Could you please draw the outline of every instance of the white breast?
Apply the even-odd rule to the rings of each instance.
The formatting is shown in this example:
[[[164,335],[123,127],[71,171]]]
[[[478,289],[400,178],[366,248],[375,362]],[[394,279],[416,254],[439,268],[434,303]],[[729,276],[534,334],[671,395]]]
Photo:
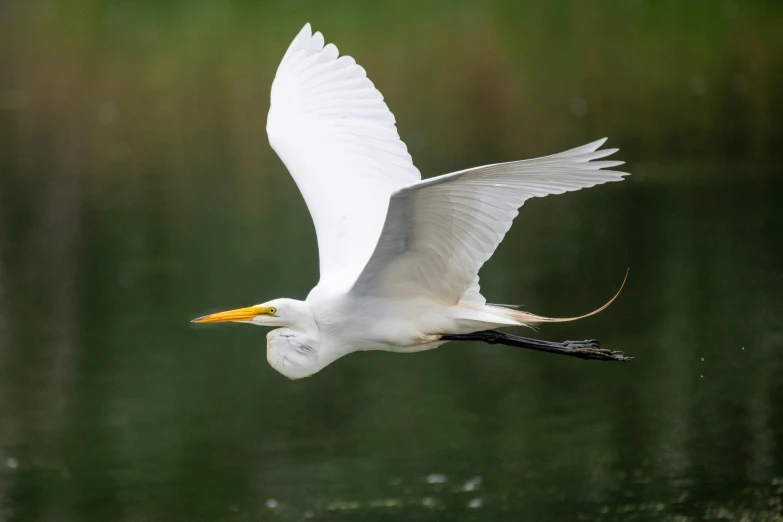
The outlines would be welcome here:
[[[281,328],[270,331],[267,335],[267,360],[273,368],[290,379],[296,379],[306,377],[315,373],[326,365],[319,357],[317,339],[307,338],[295,331],[287,328]]]

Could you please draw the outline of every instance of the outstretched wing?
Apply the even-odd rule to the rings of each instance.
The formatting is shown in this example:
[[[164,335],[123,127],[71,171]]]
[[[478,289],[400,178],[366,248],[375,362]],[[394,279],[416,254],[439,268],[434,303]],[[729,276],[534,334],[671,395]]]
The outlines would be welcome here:
[[[281,62],[272,86],[267,128],[270,143],[290,172],[305,200],[315,225],[318,240],[321,281],[349,285],[354,281],[371,256],[383,226],[390,194],[401,187],[419,181],[421,177],[398,134],[393,116],[380,93],[366,76],[365,70],[349,56],[339,57],[338,49],[332,44],[325,45],[321,32],[313,34],[308,23],[294,39]]]
[[[519,207],[529,198],[562,193],[613,181],[620,181],[626,173],[599,169],[621,166],[622,161],[593,161],[613,154],[617,149],[598,150],[605,139],[555,155],[534,159],[479,167],[433,178],[402,188],[393,194],[381,236],[370,260],[351,290],[354,295],[376,295],[406,297],[427,297],[449,304],[455,304],[465,299],[469,302],[484,301],[479,292],[477,274],[484,262],[490,258],[510,227]]]

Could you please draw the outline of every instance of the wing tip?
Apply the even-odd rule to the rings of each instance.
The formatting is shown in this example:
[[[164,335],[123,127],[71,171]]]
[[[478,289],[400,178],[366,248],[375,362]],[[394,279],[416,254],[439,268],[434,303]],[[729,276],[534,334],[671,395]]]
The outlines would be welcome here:
[[[307,47],[308,43],[312,39],[313,35],[311,24],[308,21],[297,34],[292,41],[291,48],[296,48]]]
[[[300,49],[307,48],[312,38],[312,32],[311,25],[308,21],[292,40],[282,59],[278,68],[278,73],[287,61],[288,62],[293,54]]]
[[[600,139],[565,151],[548,157],[576,157],[597,152],[605,143],[609,139],[605,137]]]
[[[603,161],[604,165],[598,168],[600,169],[607,168],[611,168],[625,164],[627,162],[620,160],[613,160],[609,161]]]
[[[608,137],[604,137],[602,138],[594,141],[584,146],[584,150],[585,149],[591,152],[594,152],[599,149],[608,141]]]

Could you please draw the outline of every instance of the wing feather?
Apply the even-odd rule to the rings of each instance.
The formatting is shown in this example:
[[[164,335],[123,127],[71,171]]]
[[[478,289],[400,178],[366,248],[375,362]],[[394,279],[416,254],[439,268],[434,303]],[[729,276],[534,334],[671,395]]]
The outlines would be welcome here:
[[[267,129],[270,143],[288,169],[300,189],[313,219],[318,239],[321,283],[350,286],[369,260],[382,229],[390,196],[395,190],[420,180],[420,175],[398,134],[394,119],[381,94],[367,77],[366,71],[349,56],[340,56],[336,45],[326,44],[320,31],[313,34],[308,23],[294,39],[281,61],[272,87]]]
[[[626,173],[605,170],[624,164],[620,161],[595,161],[613,154],[619,149],[599,149],[604,139],[559,154],[535,159],[485,166],[436,177],[401,188],[392,195],[383,230],[372,256],[351,290],[354,295],[367,296],[425,297],[449,304],[464,303],[481,307],[485,302],[480,293],[478,271],[499,245],[518,213],[518,209],[527,199],[572,191],[604,183],[622,180]]]

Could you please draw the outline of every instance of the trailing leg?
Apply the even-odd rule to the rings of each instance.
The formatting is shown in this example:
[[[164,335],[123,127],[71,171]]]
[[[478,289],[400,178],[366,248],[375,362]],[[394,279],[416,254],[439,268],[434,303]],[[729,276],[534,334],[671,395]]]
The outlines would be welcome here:
[[[490,344],[501,344],[551,353],[576,357],[583,359],[607,361],[627,361],[633,358],[625,357],[622,352],[604,349],[600,347],[600,343],[596,340],[553,342],[523,337],[504,333],[493,330],[488,330],[467,334],[448,334],[441,337],[442,341],[478,341]]]

